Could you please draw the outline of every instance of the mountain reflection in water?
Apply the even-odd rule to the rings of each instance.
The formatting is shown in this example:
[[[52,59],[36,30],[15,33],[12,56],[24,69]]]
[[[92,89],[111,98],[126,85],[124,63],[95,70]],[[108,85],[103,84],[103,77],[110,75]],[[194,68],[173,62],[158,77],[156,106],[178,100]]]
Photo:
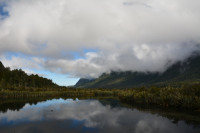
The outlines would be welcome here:
[[[131,109],[124,107],[116,106],[114,107],[108,104],[103,104],[98,100],[86,100],[58,99],[55,99],[37,103],[34,105],[27,104],[21,109],[13,111],[14,110],[9,110],[0,113],[0,132],[3,133],[67,133],[88,133],[92,132],[107,133],[195,133],[200,132],[199,126],[189,125],[183,121],[178,121],[177,123],[173,123],[170,119],[160,116],[157,113],[153,114],[146,112],[140,111],[136,109]]]

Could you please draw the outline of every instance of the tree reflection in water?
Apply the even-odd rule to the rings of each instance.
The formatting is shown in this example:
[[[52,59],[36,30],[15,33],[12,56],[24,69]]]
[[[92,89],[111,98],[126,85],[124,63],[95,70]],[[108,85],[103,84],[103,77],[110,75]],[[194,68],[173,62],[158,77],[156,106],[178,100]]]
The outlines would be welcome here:
[[[16,102],[11,103],[12,108],[8,108],[9,103],[5,104],[4,102],[4,106],[0,106],[2,111],[0,114],[0,129],[1,133],[11,133],[9,132],[21,133],[30,132],[28,133],[37,132],[42,132],[46,133],[57,132],[71,132],[76,133],[83,132],[122,133],[130,132],[139,133],[188,133],[199,132],[200,130],[198,124],[189,124],[183,121],[178,121],[174,124],[171,118],[167,118],[168,114],[163,117],[165,113],[161,113],[157,111],[149,109],[135,108],[131,108],[123,106],[117,100],[111,99],[91,100],[65,99],[54,99],[36,103],[36,101]],[[16,106],[16,110],[14,109]]]

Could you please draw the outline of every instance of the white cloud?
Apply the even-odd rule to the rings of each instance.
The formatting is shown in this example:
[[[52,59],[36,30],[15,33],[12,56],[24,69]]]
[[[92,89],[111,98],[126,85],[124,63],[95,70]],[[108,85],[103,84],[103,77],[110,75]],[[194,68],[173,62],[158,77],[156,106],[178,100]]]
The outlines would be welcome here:
[[[185,0],[176,0],[172,1],[164,0],[160,1],[156,0],[103,0],[99,1],[91,0],[17,0],[4,0],[8,6],[4,8],[9,12],[9,16],[5,19],[0,20],[0,52],[4,53],[9,51],[18,52],[40,58],[41,62],[35,63],[52,71],[57,72],[70,74],[79,77],[98,77],[101,73],[113,70],[127,71],[125,70],[140,71],[163,71],[168,61],[174,62],[178,60],[182,60],[188,56],[194,51],[200,49],[197,44],[200,44],[200,0],[195,0],[191,1]],[[99,52],[89,52],[85,54],[85,58],[75,60],[71,58],[71,52],[77,52],[82,53],[84,49],[97,49]]]
[[[41,67],[43,61],[39,58],[26,58],[13,56],[9,59],[8,60],[5,56],[1,55],[0,54],[0,59],[4,66],[6,67],[10,67],[11,70],[16,69],[21,69],[27,73],[29,75],[33,74],[37,74],[43,77],[47,76],[44,74],[42,74],[34,72],[33,68],[34,69],[38,69],[38,70],[42,69],[42,65]]]
[[[42,67],[38,64],[42,64],[42,60],[38,58],[29,58],[19,57],[13,56],[9,59],[8,60],[5,56],[1,55],[0,58],[0,59],[6,68],[7,67],[11,67],[9,68],[13,69],[28,68],[32,69],[34,68],[39,69]]]

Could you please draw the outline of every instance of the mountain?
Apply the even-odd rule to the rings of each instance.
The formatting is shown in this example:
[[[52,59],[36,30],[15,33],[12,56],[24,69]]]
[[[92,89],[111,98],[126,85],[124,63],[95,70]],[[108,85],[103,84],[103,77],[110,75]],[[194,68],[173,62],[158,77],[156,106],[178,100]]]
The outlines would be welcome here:
[[[79,80],[76,84],[76,86],[80,86],[84,84],[90,83],[91,82],[95,80],[93,79],[87,79],[83,78]]]
[[[0,60],[0,90],[3,89],[20,89],[37,88],[54,88],[59,87],[49,79],[41,77],[36,74],[36,75],[33,74],[29,75],[25,73],[25,72],[20,69],[10,70],[10,68],[8,67],[4,67],[4,66]]]
[[[194,55],[181,62],[181,61],[177,62],[171,66],[165,71],[163,73],[155,72],[154,73],[150,72],[133,72],[129,71],[125,72],[112,72],[108,74],[102,74],[99,78],[91,80],[84,79],[80,79],[76,84],[75,87],[82,88],[129,88],[145,86],[167,86],[165,85],[178,86],[183,84],[181,83],[189,83],[187,84],[194,83],[200,83],[200,55],[198,54],[194,54]]]

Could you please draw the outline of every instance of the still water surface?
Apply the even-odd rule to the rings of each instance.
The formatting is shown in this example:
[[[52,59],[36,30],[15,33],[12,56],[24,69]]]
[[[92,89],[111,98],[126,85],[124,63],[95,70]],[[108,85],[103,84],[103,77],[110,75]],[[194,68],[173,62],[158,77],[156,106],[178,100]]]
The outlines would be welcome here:
[[[95,132],[100,133],[200,133],[200,128],[197,123],[197,125],[188,124],[185,122],[180,120],[175,123],[170,119],[162,116],[156,113],[152,113],[143,111],[136,109],[119,106],[112,106],[112,104],[109,104],[109,99],[105,102],[98,100],[88,100],[56,99],[52,99],[54,100],[49,100],[32,105],[26,103],[21,109],[17,110],[8,110],[0,113],[0,133],[91,133]]]

